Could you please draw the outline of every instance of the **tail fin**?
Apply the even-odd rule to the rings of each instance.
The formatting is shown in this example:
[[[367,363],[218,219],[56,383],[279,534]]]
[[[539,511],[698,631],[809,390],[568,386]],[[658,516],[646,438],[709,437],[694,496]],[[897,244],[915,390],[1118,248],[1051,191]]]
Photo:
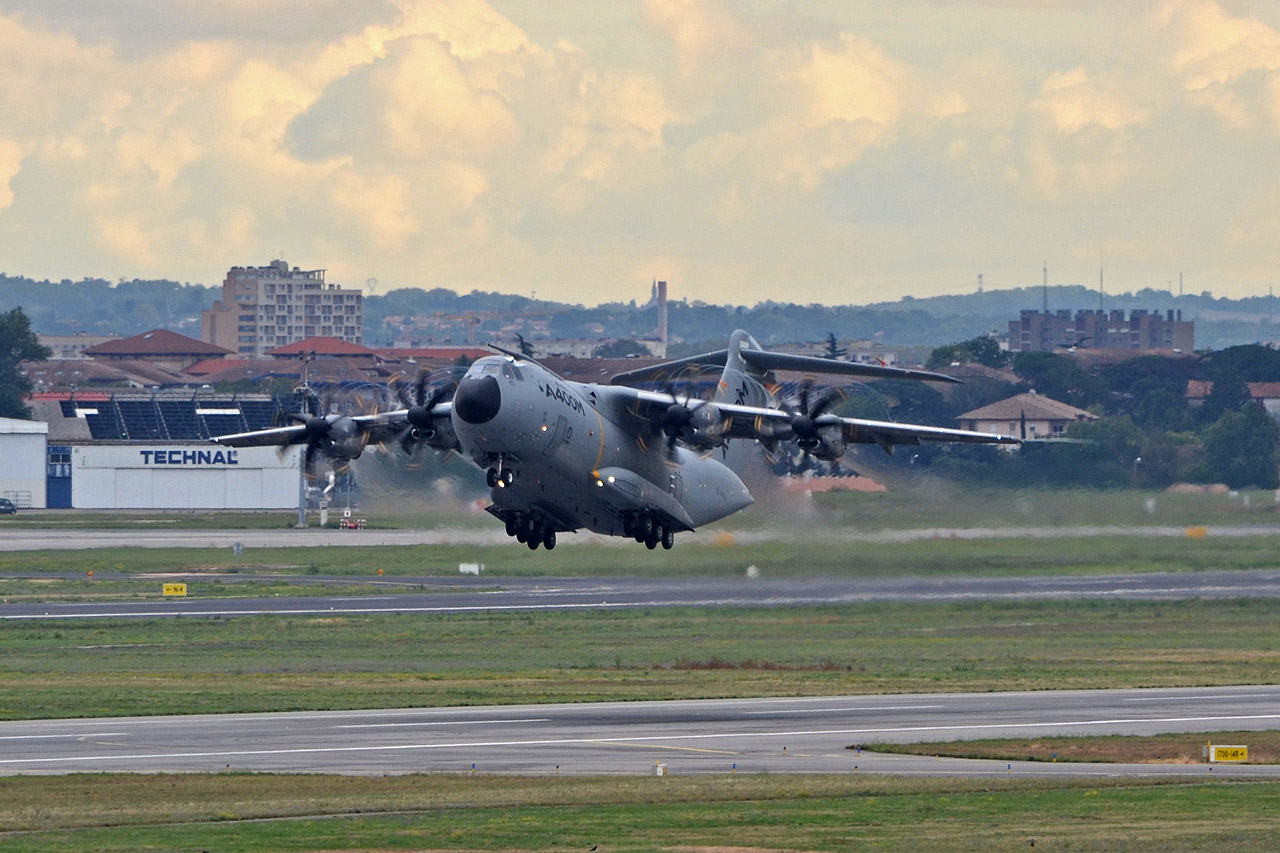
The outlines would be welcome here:
[[[760,345],[749,333],[737,329],[730,338],[724,367],[712,401],[763,407],[770,406],[773,401],[766,384],[771,384],[770,372],[748,364],[741,355],[742,350],[763,351]]]

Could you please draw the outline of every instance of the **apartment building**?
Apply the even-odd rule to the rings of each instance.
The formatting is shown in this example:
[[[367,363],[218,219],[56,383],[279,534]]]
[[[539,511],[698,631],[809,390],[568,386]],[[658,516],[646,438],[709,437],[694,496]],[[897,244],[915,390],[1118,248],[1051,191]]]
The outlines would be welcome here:
[[[362,336],[362,291],[357,288],[345,288],[325,282],[325,270],[303,270],[282,260],[273,260],[269,265],[261,267],[231,267],[223,284],[222,299],[215,302],[213,308],[202,312],[201,335],[204,341],[223,347],[242,357],[263,357],[267,351],[312,337],[332,337],[360,345]]]
[[[1009,322],[1009,350],[1014,352],[1049,351],[1063,349],[1178,350],[1190,353],[1194,348],[1194,321],[1183,320],[1181,311],[1168,310],[1163,317],[1160,312],[1135,309],[1127,314],[1122,310],[1103,311],[1093,310],[1047,312],[1023,310],[1019,319]]]

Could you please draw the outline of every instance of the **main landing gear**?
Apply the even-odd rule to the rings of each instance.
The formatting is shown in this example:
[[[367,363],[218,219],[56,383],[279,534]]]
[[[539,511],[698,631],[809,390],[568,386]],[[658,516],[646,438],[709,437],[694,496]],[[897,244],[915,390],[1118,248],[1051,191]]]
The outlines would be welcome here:
[[[654,550],[660,543],[665,550],[671,549],[674,544],[674,530],[668,525],[651,513],[645,512],[624,518],[624,534],[631,537],[638,543],[644,543],[648,549]]]
[[[555,529],[530,513],[511,513],[504,518],[507,535],[515,537],[519,542],[526,544],[530,550],[536,550],[540,545],[547,550],[553,550],[556,544],[556,533]]]
[[[510,469],[489,468],[486,473],[486,482],[489,488],[510,486],[514,480],[514,472]]]

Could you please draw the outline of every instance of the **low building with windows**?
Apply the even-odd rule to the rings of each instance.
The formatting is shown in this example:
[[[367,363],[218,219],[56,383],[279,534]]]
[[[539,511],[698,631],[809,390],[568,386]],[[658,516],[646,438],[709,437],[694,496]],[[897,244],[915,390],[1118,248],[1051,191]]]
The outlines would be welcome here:
[[[20,506],[92,509],[286,509],[298,506],[300,482],[300,451],[296,446],[280,454],[275,447],[227,448],[212,444],[209,437],[276,425],[282,410],[296,410],[298,403],[261,394],[243,395],[118,391],[35,394],[30,402],[35,421],[12,421],[41,442],[38,450],[26,448],[19,453],[0,453],[0,491],[23,490],[31,495],[29,503],[14,500]],[[2,460],[20,455],[37,461],[39,477],[9,475]],[[0,424],[0,442],[12,442]]]
[[[1010,435],[1025,439],[1050,439],[1062,436],[1070,423],[1097,419],[1097,415],[1039,394],[1032,390],[967,412],[957,417],[961,428],[978,432]]]

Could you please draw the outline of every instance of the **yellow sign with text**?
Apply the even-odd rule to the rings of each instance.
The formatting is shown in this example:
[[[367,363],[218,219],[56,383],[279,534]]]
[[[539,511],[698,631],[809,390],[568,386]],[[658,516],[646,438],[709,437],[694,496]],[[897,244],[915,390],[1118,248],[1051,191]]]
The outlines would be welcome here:
[[[184,583],[165,583],[163,586],[163,595],[167,597],[170,596],[187,596],[187,585]]]
[[[1210,745],[1210,756],[1209,760],[1212,762],[1246,762],[1248,759],[1248,753],[1247,746],[1243,745]]]

